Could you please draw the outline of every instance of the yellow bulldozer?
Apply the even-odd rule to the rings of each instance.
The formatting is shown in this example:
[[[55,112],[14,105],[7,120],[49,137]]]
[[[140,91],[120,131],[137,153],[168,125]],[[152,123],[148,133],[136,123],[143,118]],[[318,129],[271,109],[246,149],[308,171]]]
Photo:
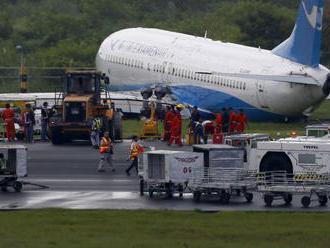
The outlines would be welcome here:
[[[101,72],[90,70],[81,70],[79,71],[67,71],[65,75],[63,90],[55,94],[56,96],[54,109],[55,113],[50,119],[49,124],[49,135],[53,144],[57,145],[74,140],[89,140],[92,120],[97,117],[102,119],[102,131],[109,131],[110,137],[114,140],[122,140],[122,132],[121,113],[116,110],[114,105],[107,93],[102,94],[101,89],[101,85],[103,78]]]

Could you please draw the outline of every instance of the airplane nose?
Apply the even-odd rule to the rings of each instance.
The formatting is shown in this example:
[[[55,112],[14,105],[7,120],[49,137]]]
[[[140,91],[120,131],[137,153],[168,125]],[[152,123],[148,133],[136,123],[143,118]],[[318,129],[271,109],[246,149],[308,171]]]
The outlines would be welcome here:
[[[322,88],[324,94],[327,96],[330,94],[330,74],[328,74],[327,79],[323,86],[323,90]]]

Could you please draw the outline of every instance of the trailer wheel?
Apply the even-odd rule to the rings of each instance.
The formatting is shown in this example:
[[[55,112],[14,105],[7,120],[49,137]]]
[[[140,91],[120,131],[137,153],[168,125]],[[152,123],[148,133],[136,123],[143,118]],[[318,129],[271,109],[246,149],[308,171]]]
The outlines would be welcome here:
[[[21,182],[16,181],[15,183],[14,181],[13,187],[16,192],[21,192],[22,190],[22,188],[23,186]]]
[[[228,192],[223,192],[221,195],[221,202],[224,204],[228,204],[230,200],[231,196]]]
[[[52,131],[51,137],[51,141],[53,145],[60,145],[64,143],[64,140],[61,133],[57,131]]]
[[[153,198],[154,194],[154,193],[153,189],[149,189],[149,197],[152,198]]]
[[[181,197],[182,199],[183,195],[183,186],[181,185],[179,185],[179,190],[178,188],[179,192],[179,197]]]
[[[269,194],[265,194],[264,196],[264,200],[265,204],[267,207],[271,207],[272,205],[273,200],[274,200],[273,196]]]
[[[291,203],[293,199],[292,194],[285,194],[283,197],[284,200],[287,205],[291,204]]]
[[[320,206],[326,206],[327,205],[328,199],[326,195],[320,195],[319,198],[319,202]]]
[[[248,203],[252,202],[253,198],[253,194],[251,193],[247,193],[246,192],[245,197]]]
[[[144,194],[144,181],[142,178],[140,181],[140,196],[143,196]]]
[[[198,203],[200,202],[201,198],[201,193],[198,191],[194,191],[193,194],[193,200]]]
[[[1,191],[4,192],[8,192],[7,186],[3,186],[5,185],[1,186]]]
[[[302,197],[301,202],[304,208],[310,207],[309,206],[311,202],[311,198],[307,196],[303,196],[305,197]]]

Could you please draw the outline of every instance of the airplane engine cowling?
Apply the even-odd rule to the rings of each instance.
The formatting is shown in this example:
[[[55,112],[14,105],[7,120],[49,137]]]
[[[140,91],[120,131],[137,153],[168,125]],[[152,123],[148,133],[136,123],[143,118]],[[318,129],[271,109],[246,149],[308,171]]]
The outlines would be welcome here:
[[[156,95],[157,100],[160,100],[165,97],[167,93],[167,89],[163,87],[156,87],[154,91],[155,97]]]
[[[144,100],[146,100],[150,98],[152,96],[153,92],[151,88],[146,88],[142,90],[141,93],[142,96]]]

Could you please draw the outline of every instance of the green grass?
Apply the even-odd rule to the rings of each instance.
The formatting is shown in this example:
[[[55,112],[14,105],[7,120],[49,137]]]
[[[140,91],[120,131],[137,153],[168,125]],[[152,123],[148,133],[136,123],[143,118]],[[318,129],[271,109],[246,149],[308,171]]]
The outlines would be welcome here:
[[[302,122],[286,123],[257,122],[250,122],[248,127],[247,132],[252,133],[265,133],[269,134],[273,137],[285,137],[290,135],[294,131],[298,133],[299,135],[303,135],[306,124]],[[143,122],[138,120],[124,120],[124,137],[127,138],[133,135],[140,135],[142,131],[143,126]],[[312,121],[317,121],[321,119],[330,119],[330,101],[325,101],[313,114],[310,119]],[[183,126],[183,133],[185,133],[188,125],[188,121],[184,119]],[[162,130],[162,126],[160,123],[159,130]]]
[[[133,247],[209,247],[328,247],[330,240],[330,213],[274,213],[270,212],[260,213],[232,212],[214,213],[163,211],[88,211],[54,210],[38,210],[11,212],[0,212],[0,220],[2,226],[0,230],[1,240],[1,247],[29,248],[68,247],[72,248]]]

